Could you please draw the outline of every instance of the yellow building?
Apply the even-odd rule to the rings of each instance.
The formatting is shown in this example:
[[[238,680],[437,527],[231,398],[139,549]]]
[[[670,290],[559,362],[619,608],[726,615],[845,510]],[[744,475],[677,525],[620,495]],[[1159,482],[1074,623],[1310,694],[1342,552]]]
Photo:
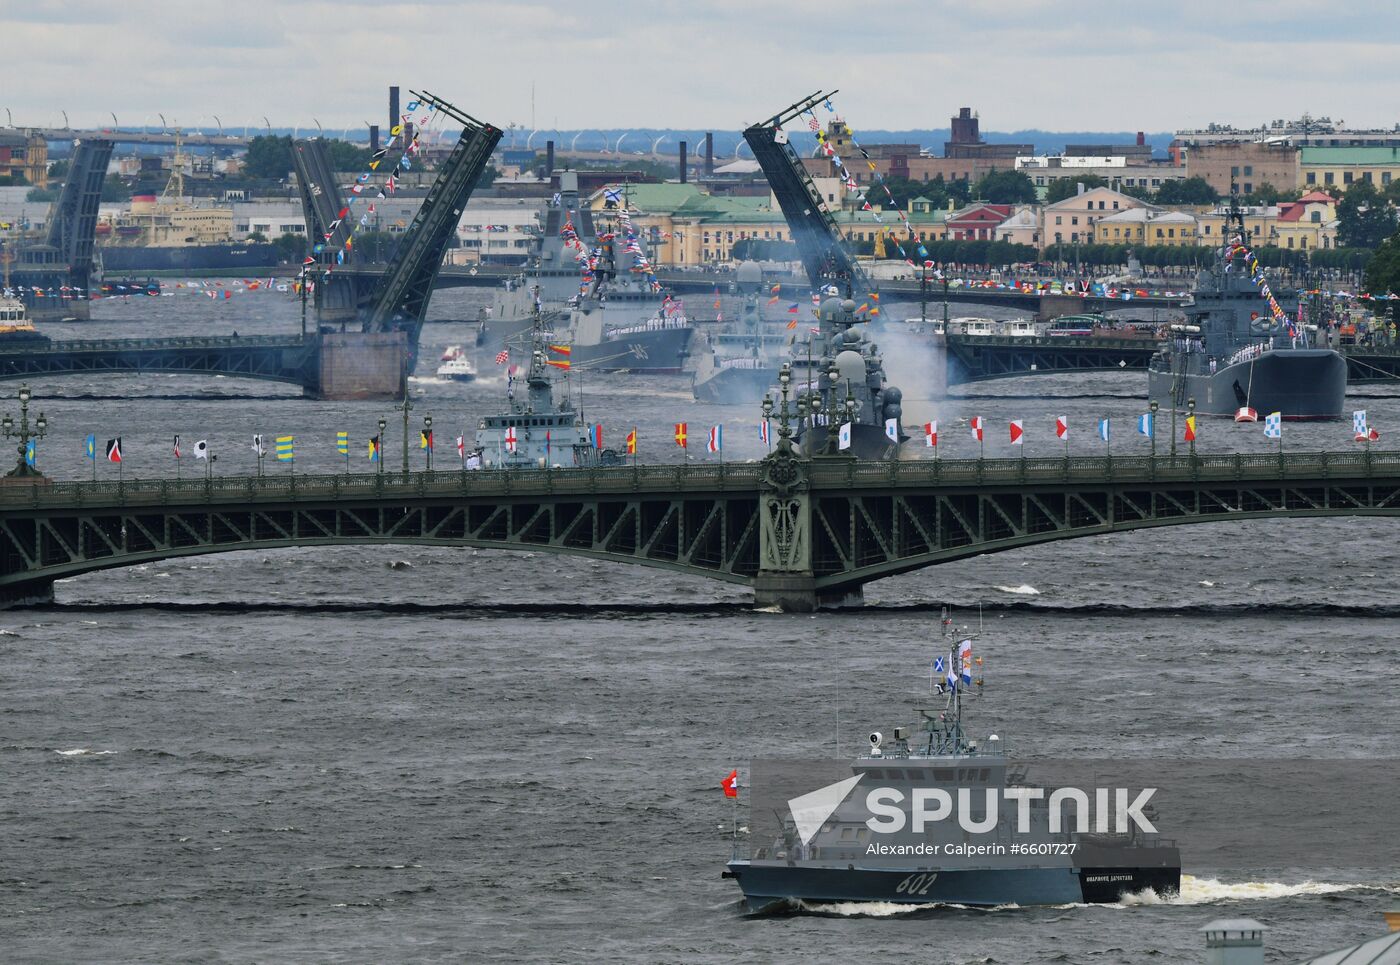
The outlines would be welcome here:
[[[43,136],[36,132],[0,131],[0,177],[19,178],[26,184],[42,188],[48,185],[48,163],[47,142]]]
[[[1162,246],[1173,247],[1193,246],[1197,244],[1197,218],[1188,212],[1151,207],[1143,207],[1124,210],[1098,219],[1092,228],[1091,242],[1096,244],[1129,245],[1140,247]]]
[[[1334,188],[1343,190],[1355,182],[1368,181],[1381,190],[1396,180],[1400,180],[1400,147],[1302,147],[1300,151],[1297,186],[1306,189],[1323,189]]]

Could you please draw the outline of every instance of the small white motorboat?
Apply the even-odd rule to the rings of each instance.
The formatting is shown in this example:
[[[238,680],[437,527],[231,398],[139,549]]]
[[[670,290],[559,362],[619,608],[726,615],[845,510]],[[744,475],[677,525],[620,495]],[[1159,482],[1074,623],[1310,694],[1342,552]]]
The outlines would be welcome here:
[[[464,354],[443,363],[436,371],[438,377],[444,378],[456,381],[473,381],[477,376],[477,369],[468,357]]]

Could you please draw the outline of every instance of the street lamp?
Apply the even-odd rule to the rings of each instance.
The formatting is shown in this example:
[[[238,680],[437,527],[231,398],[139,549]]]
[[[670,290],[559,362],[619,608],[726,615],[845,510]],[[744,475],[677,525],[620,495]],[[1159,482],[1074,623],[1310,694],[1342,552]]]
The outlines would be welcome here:
[[[1188,417],[1188,424],[1192,429],[1192,437],[1190,441],[1190,455],[1194,461],[1196,446],[1194,426],[1194,410],[1196,406],[1196,400],[1192,397],[1187,399]]]
[[[431,415],[425,415],[423,422],[426,439],[426,467],[428,471],[432,470],[433,451],[431,431],[432,427],[432,419]]]
[[[1149,435],[1151,447],[1151,455],[1155,463],[1156,442],[1155,439],[1156,418],[1159,408],[1159,404],[1156,400],[1152,400],[1149,406],[1152,423],[1150,427],[1152,431]]]
[[[384,435],[387,425],[386,420],[381,417],[378,421],[378,471],[381,476],[383,471],[385,455],[384,446]]]
[[[406,476],[409,472],[408,451],[408,422],[409,412],[414,409],[406,387],[402,403],[399,407],[402,413],[402,427],[403,431],[402,448],[402,474]]]
[[[48,423],[44,415],[41,411],[32,429],[29,422],[28,409],[32,394],[27,384],[22,384],[17,394],[21,408],[21,414],[17,430],[15,420],[7,413],[0,421],[0,428],[6,438],[19,437],[17,466],[8,473],[6,477],[41,477],[42,475],[29,461],[30,448],[33,440],[45,437]]]

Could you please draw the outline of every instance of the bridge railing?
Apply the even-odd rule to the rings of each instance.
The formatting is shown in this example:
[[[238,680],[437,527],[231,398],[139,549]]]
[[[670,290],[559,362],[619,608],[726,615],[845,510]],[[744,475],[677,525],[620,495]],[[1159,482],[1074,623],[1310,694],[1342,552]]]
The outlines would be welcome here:
[[[1085,456],[1006,459],[910,460],[891,462],[857,462],[853,460],[815,460],[812,465],[812,482],[819,488],[948,485],[1013,486],[1025,483],[1066,482],[1074,483],[1184,481],[1275,481],[1295,478],[1400,477],[1400,452],[1365,449],[1353,452],[1256,452],[1225,454],[1161,454],[1154,456]]]
[[[554,493],[588,495],[595,494],[756,492],[762,466],[755,462],[707,466],[645,465],[602,468],[530,470],[447,470],[326,475],[269,473],[261,476],[218,476],[178,479],[147,479],[58,482],[38,480],[28,484],[17,480],[0,484],[0,510],[94,506],[157,506],[191,504],[239,504],[267,502],[448,497],[490,497],[535,496]]]
[[[260,476],[219,476],[179,479],[145,479],[68,482],[8,480],[0,484],[0,511],[89,506],[150,506],[341,500],[500,497],[549,495],[676,495],[688,493],[757,493],[764,467],[761,461],[706,465],[645,465],[599,468],[532,470],[438,470],[425,472],[323,475],[273,473]],[[805,464],[813,488],[819,492],[938,486],[985,488],[1051,483],[1265,482],[1295,479],[1400,478],[1400,451],[1364,450],[1353,452],[1265,452],[1139,456],[1086,456],[1009,459],[914,460],[863,462],[845,458],[818,457]]]
[[[230,347],[247,348],[297,348],[302,346],[304,341],[300,335],[270,336],[230,336],[195,336],[160,338],[59,340],[36,345],[24,344],[21,350],[24,354],[67,354],[77,352],[114,352],[135,350],[197,349]]]

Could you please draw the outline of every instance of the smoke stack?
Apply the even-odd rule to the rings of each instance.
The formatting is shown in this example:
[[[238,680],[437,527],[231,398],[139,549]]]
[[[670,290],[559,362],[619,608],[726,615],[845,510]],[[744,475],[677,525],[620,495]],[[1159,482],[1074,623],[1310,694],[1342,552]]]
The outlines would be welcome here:
[[[379,125],[369,125],[369,130],[370,150],[373,152],[379,151],[380,143],[379,137],[380,129]]]
[[[545,173],[546,177],[552,176],[555,162],[555,143],[552,139],[546,141],[546,150]]]
[[[704,170],[707,178],[713,177],[714,172],[713,133],[709,132],[705,135],[704,162]]]
[[[1143,131],[1138,131],[1136,137],[1136,144],[1139,146],[1145,146],[1145,135]]]
[[[400,99],[399,95],[400,91],[398,86],[390,86],[389,91],[389,128],[391,129],[400,123]]]
[[[679,158],[679,181],[683,184],[687,183],[688,179],[688,174],[687,170],[688,164],[687,150],[688,146],[686,140],[680,140],[678,154]]]

